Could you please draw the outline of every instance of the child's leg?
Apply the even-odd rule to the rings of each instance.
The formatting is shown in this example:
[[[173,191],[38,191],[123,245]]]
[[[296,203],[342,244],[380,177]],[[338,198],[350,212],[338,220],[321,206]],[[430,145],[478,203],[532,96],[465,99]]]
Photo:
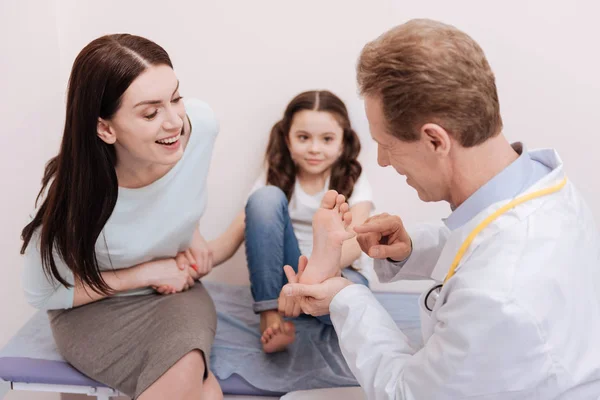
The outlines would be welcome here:
[[[339,273],[339,266],[343,241],[353,238],[354,234],[346,230],[351,221],[351,215],[348,211],[349,208],[343,197],[338,195],[336,191],[328,191],[323,197],[320,208],[313,217],[313,251],[304,272],[300,278],[300,283],[316,284],[332,277]],[[368,281],[360,274],[346,267],[342,273],[348,280],[368,286]],[[332,325],[329,315],[317,317],[322,323]]]
[[[250,277],[252,294],[255,302],[253,308],[256,313],[268,310],[277,310],[277,300],[281,290],[287,281],[283,268],[284,264],[290,265],[297,271],[298,260],[301,255],[288,212],[288,203],[284,194],[279,188],[272,186],[267,186],[258,190],[251,195],[246,206],[246,218],[245,237],[246,253]]]
[[[282,288],[287,282],[283,268],[284,264],[290,265],[297,271],[298,260],[301,255],[288,212],[288,202],[283,191],[273,186],[267,186],[258,190],[250,197],[246,206],[246,225],[245,232],[246,252],[251,284],[251,289],[254,300],[253,310],[261,315],[261,327],[263,348],[266,352],[281,351],[294,340],[294,325],[290,322],[284,322],[278,311],[277,301]]]

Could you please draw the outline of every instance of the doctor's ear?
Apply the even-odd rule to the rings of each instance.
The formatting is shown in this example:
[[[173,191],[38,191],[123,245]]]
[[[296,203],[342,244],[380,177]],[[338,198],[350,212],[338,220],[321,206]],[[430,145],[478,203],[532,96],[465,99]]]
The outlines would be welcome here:
[[[431,123],[426,123],[428,124],[423,125],[420,132],[422,137],[430,148],[432,150],[435,152],[440,153],[445,155],[449,153],[451,146],[451,139],[450,135],[444,128],[439,125]]]
[[[108,144],[114,144],[116,141],[116,135],[110,125],[108,121],[103,120],[102,118],[98,118],[97,129],[97,134],[99,138]]]

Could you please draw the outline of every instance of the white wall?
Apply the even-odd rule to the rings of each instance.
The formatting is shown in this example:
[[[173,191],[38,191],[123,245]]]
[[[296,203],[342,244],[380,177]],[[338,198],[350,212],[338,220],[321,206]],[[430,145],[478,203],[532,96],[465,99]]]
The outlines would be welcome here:
[[[1,187],[0,192],[1,217],[0,232],[0,251],[3,256],[0,283],[0,346],[4,345],[9,338],[29,317],[33,311],[26,303],[21,292],[20,281],[21,259],[19,255],[20,241],[20,231],[27,221],[38,190],[44,164],[54,151],[54,144],[61,134],[61,115],[63,111],[61,92],[58,85],[59,71],[59,52],[54,1],[41,2],[27,1],[0,1],[0,130],[2,138],[0,152]],[[15,394],[8,395],[7,399],[59,399],[57,394]]]
[[[408,224],[445,216],[449,209],[443,204],[421,204],[413,190],[391,171],[378,168],[375,161],[375,149],[369,137],[361,101],[357,97],[353,70],[362,45],[387,29],[410,18],[427,17],[451,23],[471,34],[483,47],[496,74],[507,137],[523,141],[530,147],[555,147],[561,152],[570,178],[579,185],[600,222],[600,193],[593,153],[600,143],[597,132],[600,57],[597,48],[599,6],[593,1],[560,1],[532,0],[493,2],[472,0],[419,2],[413,1],[310,0],[299,2],[268,0],[249,2],[241,0],[197,1],[176,0],[168,2],[154,0],[85,2],[74,0],[46,1],[1,0],[0,4],[0,88],[2,141],[0,162],[2,169],[0,244],[5,264],[0,285],[0,347],[33,312],[24,301],[20,289],[19,233],[31,209],[45,161],[56,151],[61,135],[66,84],[72,62],[81,48],[102,33],[128,32],[146,36],[164,46],[171,55],[185,96],[204,98],[215,110],[221,122],[221,133],[216,146],[209,183],[209,206],[201,227],[208,239],[221,233],[244,204],[245,196],[260,168],[268,132],[294,94],[307,89],[328,88],[343,97],[363,142],[362,162],[375,191],[378,209],[401,215]],[[247,278],[242,250],[233,260],[215,271],[211,278],[246,284]]]

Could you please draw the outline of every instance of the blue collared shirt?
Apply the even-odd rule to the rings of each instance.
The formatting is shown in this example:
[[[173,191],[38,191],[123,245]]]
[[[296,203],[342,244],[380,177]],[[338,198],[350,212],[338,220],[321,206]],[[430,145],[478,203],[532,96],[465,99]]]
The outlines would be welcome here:
[[[460,206],[456,208],[448,218],[443,221],[450,230],[455,230],[461,227],[482,211],[497,202],[514,198],[518,195],[523,192],[547,174],[551,172],[551,168],[536,160],[532,160],[525,147],[519,141],[511,146],[521,155],[502,171],[481,187],[464,202]]]

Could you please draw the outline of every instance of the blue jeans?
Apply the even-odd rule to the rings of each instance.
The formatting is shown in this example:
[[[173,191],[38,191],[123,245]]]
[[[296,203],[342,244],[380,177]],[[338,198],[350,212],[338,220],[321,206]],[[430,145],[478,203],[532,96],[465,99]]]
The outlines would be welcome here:
[[[265,311],[278,309],[278,300],[282,287],[288,282],[283,269],[283,265],[290,265],[296,273],[298,269],[298,260],[301,254],[288,211],[288,201],[282,190],[274,186],[267,186],[258,190],[251,195],[245,208],[246,220],[245,237],[246,253],[251,285],[251,290],[254,301],[253,310],[257,313]],[[368,281],[363,275],[350,268],[344,268],[342,275],[353,282],[368,286]],[[321,322],[332,325],[329,315],[317,317]]]

